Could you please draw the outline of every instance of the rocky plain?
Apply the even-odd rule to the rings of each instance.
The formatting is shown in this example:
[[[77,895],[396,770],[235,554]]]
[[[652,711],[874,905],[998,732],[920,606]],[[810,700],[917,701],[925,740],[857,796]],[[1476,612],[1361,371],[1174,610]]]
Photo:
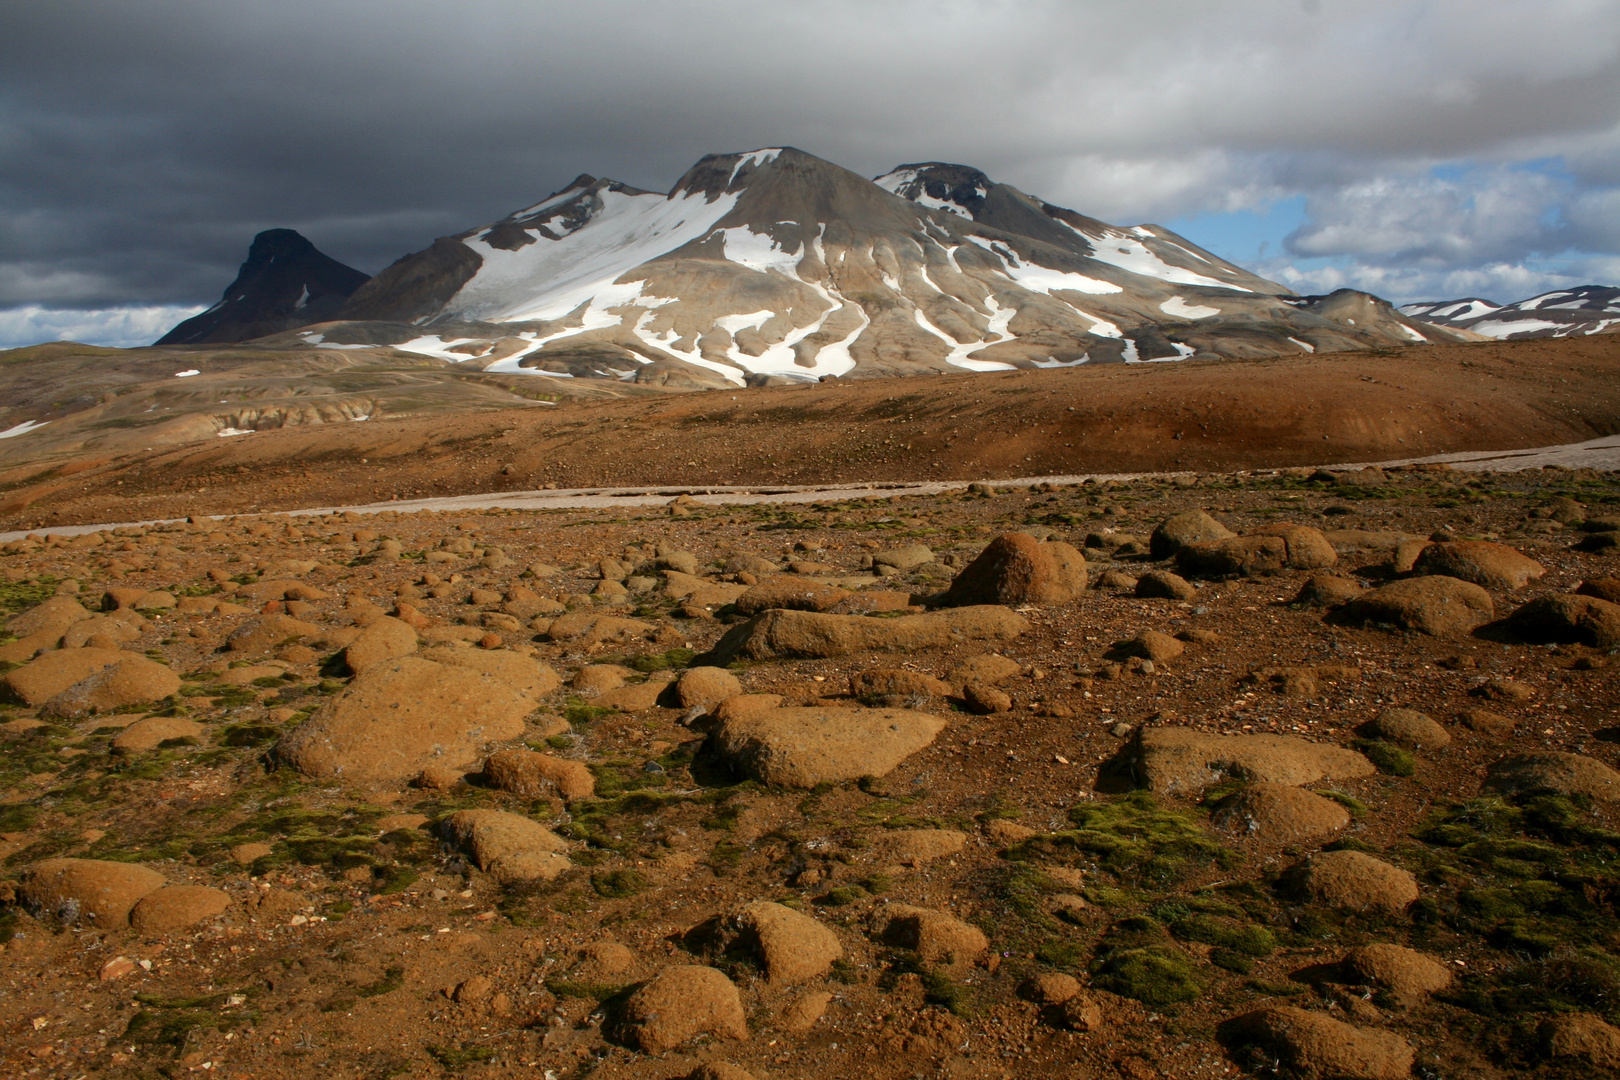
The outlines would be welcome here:
[[[1592,1077],[1620,1067],[1620,472],[1558,468],[1498,473],[1415,467],[1230,469],[1077,484],[960,485],[935,495],[886,495],[795,505],[714,506],[684,496],[658,507],[213,517],[198,496],[181,520],[0,544],[0,1075],[65,1078],[486,1076],[671,1078],[992,1077]],[[82,509],[64,487],[27,513],[106,521],[113,479]],[[230,474],[231,500],[256,498],[253,476]],[[149,468],[141,497],[178,499]]]

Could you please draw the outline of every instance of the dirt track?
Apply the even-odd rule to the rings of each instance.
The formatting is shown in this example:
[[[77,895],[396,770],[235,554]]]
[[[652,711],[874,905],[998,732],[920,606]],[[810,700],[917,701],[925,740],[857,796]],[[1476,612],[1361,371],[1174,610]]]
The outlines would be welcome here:
[[[1375,460],[1576,443],[1620,431],[1620,335],[1593,338],[1437,347],[1258,361],[1121,366],[826,384],[815,388],[712,392],[441,418],[287,428],[130,456],[17,465],[0,477],[0,528],[354,504],[557,486],[779,484],[992,479],[1020,476],[1189,470],[1210,471]]]

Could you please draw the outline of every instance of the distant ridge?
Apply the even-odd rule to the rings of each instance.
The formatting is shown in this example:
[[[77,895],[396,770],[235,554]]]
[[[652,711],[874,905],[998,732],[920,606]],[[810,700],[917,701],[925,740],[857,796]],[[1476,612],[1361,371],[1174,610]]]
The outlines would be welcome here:
[[[1516,303],[1501,305],[1476,297],[1448,301],[1407,304],[1400,309],[1403,314],[1437,325],[1465,330],[1496,339],[1511,340],[1620,332],[1620,287],[1587,285],[1543,294]]]

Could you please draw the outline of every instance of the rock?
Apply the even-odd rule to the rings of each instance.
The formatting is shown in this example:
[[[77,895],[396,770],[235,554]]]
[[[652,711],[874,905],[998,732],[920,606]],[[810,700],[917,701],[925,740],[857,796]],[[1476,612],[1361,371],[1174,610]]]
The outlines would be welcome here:
[[[1494,608],[1489,594],[1478,585],[1445,576],[1427,576],[1396,581],[1366,592],[1340,609],[1345,621],[1383,623],[1436,636],[1455,636],[1467,634],[1494,618]]]
[[[936,560],[935,553],[925,545],[916,544],[879,552],[872,556],[873,564],[879,566],[890,566],[903,572]]]
[[[1009,712],[1013,707],[1013,700],[1008,694],[985,682],[974,680],[963,684],[962,696],[970,711],[982,715]]]
[[[768,982],[774,986],[790,986],[818,978],[830,971],[833,963],[843,957],[844,951],[835,934],[819,921],[780,904],[762,901],[747,905],[729,921],[741,944],[753,950],[760,959]]]
[[[1024,533],[1012,532],[997,537],[953,581],[943,600],[944,605],[955,607],[982,605],[1062,604],[1075,599],[1087,586],[1087,570],[1084,555],[1064,542],[1041,542]]]
[[[1413,567],[1413,572],[1426,575],[1440,575],[1465,581],[1487,588],[1515,590],[1546,574],[1545,567],[1508,546],[1484,541],[1451,541],[1429,544],[1419,555]]]
[[[1286,550],[1284,565],[1287,569],[1300,570],[1315,570],[1335,565],[1338,559],[1337,552],[1321,531],[1311,526],[1283,523],[1259,527],[1254,535],[1277,537],[1285,540]]]
[[[1408,872],[1362,852],[1343,850],[1318,853],[1289,869],[1282,878],[1285,889],[1301,899],[1331,907],[1355,910],[1376,909],[1392,916],[1400,916],[1421,895],[1416,879]]]
[[[1294,603],[1318,607],[1334,607],[1355,599],[1365,593],[1366,589],[1353,579],[1333,574],[1311,574],[1294,598]]]
[[[850,686],[851,695],[857,698],[880,697],[893,695],[903,697],[948,697],[952,691],[949,684],[921,673],[896,669],[872,669],[851,675]]]
[[[1278,573],[1286,569],[1307,570],[1333,565],[1337,560],[1337,553],[1319,530],[1307,526],[1277,525],[1263,528],[1253,534],[1214,542],[1189,544],[1180,548],[1176,554],[1177,567],[1184,575],[1215,578],[1239,576],[1261,576]]]
[[[463,767],[453,767],[436,763],[430,763],[422,768],[414,779],[415,785],[420,788],[433,791],[451,791],[465,782],[467,775]]]
[[[698,573],[699,563],[697,558],[693,553],[677,550],[661,550],[654,563],[654,568],[660,570],[672,570],[685,574],[694,576]]]
[[[635,674],[632,670],[618,665],[602,664],[581,667],[569,682],[570,687],[587,694],[599,694],[624,686],[627,678]]]
[[[1340,963],[1341,972],[1352,985],[1371,985],[1383,988],[1406,1006],[1417,1004],[1428,995],[1452,986],[1453,974],[1448,966],[1421,952],[1390,943],[1374,943],[1352,949]]]
[[[372,827],[380,836],[397,831],[413,831],[428,823],[430,819],[424,815],[416,813],[400,813],[382,816],[372,823]]]
[[[1429,546],[1430,542],[1426,540],[1414,539],[1402,542],[1395,548],[1391,558],[1391,567],[1396,573],[1403,574],[1412,572],[1417,560],[1421,555],[1423,550]]]
[[[1442,726],[1426,715],[1414,710],[1397,708],[1385,710],[1377,717],[1361,727],[1360,731],[1367,737],[1393,743],[1414,750],[1430,750],[1444,748],[1450,744],[1451,736]]]
[[[1179,575],[1165,570],[1154,570],[1141,575],[1135,586],[1135,595],[1139,598],[1159,598],[1186,601],[1194,600],[1197,595],[1196,587]]]
[[[1558,594],[1540,597],[1520,607],[1504,621],[1505,626],[1521,640],[1536,643],[1579,643],[1599,648],[1610,648],[1620,645],[1620,605],[1592,595]]]
[[[412,654],[417,650],[417,634],[415,628],[395,618],[383,616],[364,628],[358,637],[347,645],[342,654],[343,663],[349,674],[354,675],[377,663]]]
[[[883,860],[906,866],[917,867],[934,860],[959,854],[964,850],[968,836],[962,831],[946,829],[891,829],[877,835],[874,844]]]
[[[270,844],[259,842],[251,842],[234,846],[229,850],[233,862],[240,866],[250,866],[261,858],[271,855],[274,849]]]
[[[1538,1033],[1546,1054],[1553,1058],[1574,1058],[1584,1063],[1606,1069],[1620,1069],[1620,1030],[1591,1013],[1569,1013],[1552,1017],[1542,1022]]]
[[[1096,587],[1124,591],[1134,591],[1139,583],[1139,579],[1135,576],[1116,569],[1109,569],[1100,576],[1096,583]]]
[[[572,865],[565,853],[567,846],[565,841],[537,822],[517,814],[494,810],[461,810],[450,815],[439,826],[443,836],[472,855],[475,864],[502,885],[553,880]]]
[[[129,975],[140,969],[137,962],[127,957],[117,956],[103,964],[98,971],[98,980],[102,982],[114,981]]]
[[[589,612],[571,612],[560,616],[551,623],[545,634],[552,640],[574,642],[584,646],[633,642],[652,638],[658,629],[650,624],[639,620],[600,615]]]
[[[764,610],[813,610],[823,612],[849,595],[849,591],[788,575],[775,575],[762,580],[732,602],[741,615],[757,615]]]
[[[732,765],[761,782],[808,789],[822,783],[836,783],[889,773],[908,757],[931,744],[947,721],[931,714],[902,710],[847,708],[777,708],[721,718],[713,736],[718,750]]]
[[[226,911],[231,903],[230,895],[221,890],[204,886],[170,885],[146,894],[133,906],[129,918],[134,929],[144,934],[165,934],[184,930]]]
[[[200,740],[207,730],[202,724],[185,718],[149,716],[133,723],[112,739],[111,748],[114,753],[127,755],[152,750],[169,739],[187,739]]]
[[[1143,727],[1125,752],[1141,785],[1157,793],[1189,797],[1228,778],[1298,786],[1323,780],[1349,779],[1372,775],[1376,768],[1360,754],[1332,744],[1314,743],[1298,737],[1265,735],[1218,736],[1181,728]]]
[[[1493,701],[1521,704],[1529,702],[1536,694],[1531,687],[1507,678],[1491,678],[1469,689],[1469,695]]]
[[[1589,596],[1615,604],[1620,604],[1620,578],[1611,577],[1584,581],[1576,590],[1577,595]]]
[[[712,710],[712,715],[716,721],[723,722],[747,715],[757,714],[772,711],[782,706],[785,699],[782,695],[772,694],[743,694],[724,700]]]
[[[694,965],[677,965],[666,968],[631,994],[624,1005],[622,1035],[625,1041],[649,1054],[660,1054],[676,1048],[696,1036],[707,1034],[720,1038],[747,1039],[748,1032],[744,1010],[737,989],[723,973],[714,968]]]
[[[628,947],[617,941],[602,940],[589,943],[581,949],[578,967],[580,974],[593,978],[617,975],[630,971],[635,966],[635,955]]]
[[[165,885],[164,876],[140,864],[69,858],[53,858],[36,863],[24,874],[17,895],[31,910],[71,923],[86,919],[99,929],[111,929],[126,925],[131,911],[139,900]]]
[[[1563,795],[1583,795],[1602,801],[1620,801],[1620,773],[1597,759],[1583,755],[1553,751],[1541,751],[1511,756],[1497,761],[1488,768],[1485,786],[1507,794],[1549,792]]]
[[[115,649],[77,648],[50,652],[8,673],[3,684],[10,699],[28,706],[38,706],[103,669],[117,665],[138,655]]]
[[[988,950],[988,940],[978,928],[943,912],[901,904],[886,904],[873,915],[878,935],[888,945],[913,950],[926,962],[960,970],[969,966]]]
[[[654,677],[644,682],[628,685],[601,695],[596,699],[596,704],[601,707],[613,708],[628,712],[644,711],[658,706],[671,685],[671,680]]]
[[[312,905],[304,893],[297,890],[278,888],[272,888],[260,896],[255,904],[251,902],[251,910],[254,921],[266,924],[279,924],[286,923],[292,918],[311,909]]]
[[[822,990],[807,990],[796,996],[783,1011],[779,1021],[782,1028],[791,1034],[803,1034],[811,1030],[824,1014],[833,997],[832,993]]]
[[[517,738],[524,732],[524,718],[534,709],[534,701],[494,675],[412,656],[371,665],[352,681],[350,685],[275,746],[275,756],[310,777],[340,776],[354,782],[386,783],[407,781],[428,765],[465,766],[476,760],[484,743]],[[486,657],[497,654],[458,650]]]
[[[1069,975],[1056,973],[1038,973],[1027,978],[1020,986],[1018,992],[1021,997],[1041,1005],[1055,1005],[1081,994],[1082,988],[1078,980]]]
[[[985,823],[984,830],[987,837],[994,844],[1004,847],[1011,846],[1038,834],[1037,830],[1005,819],[993,818]]]
[[[1168,518],[1154,529],[1149,540],[1151,556],[1156,560],[1172,558],[1184,547],[1192,544],[1219,542],[1233,537],[1237,534],[1203,511],[1189,511]]]
[[[735,675],[721,667],[689,667],[676,682],[676,697],[682,708],[690,708],[701,705],[709,706],[742,693],[742,687]]]
[[[1004,606],[974,606],[893,618],[880,618],[779,610],[767,611],[731,629],[704,659],[715,666],[724,666],[737,659],[822,658],[842,656],[865,651],[894,651],[905,652],[947,647],[974,640],[1002,641],[1015,639],[1029,628],[1026,620]]]
[[[1295,786],[1268,782],[1252,784],[1220,801],[1210,821],[1216,827],[1270,844],[1286,845],[1320,841],[1335,835],[1350,825],[1350,814],[1343,806],[1332,800]]]
[[[1516,724],[1511,718],[1483,709],[1465,709],[1457,714],[1458,721],[1471,730],[1488,736],[1499,737],[1511,734]]]
[[[495,989],[494,981],[483,975],[475,975],[457,985],[451,996],[458,1004],[473,1005],[480,1004],[490,999]]]
[[[1128,641],[1121,643],[1120,650],[1123,654],[1152,660],[1156,664],[1165,663],[1182,655],[1186,649],[1184,643],[1169,635],[1159,631],[1149,629],[1142,631]]]
[[[593,797],[595,777],[583,762],[559,758],[525,749],[512,749],[493,754],[485,761],[483,774],[491,787],[530,799],[545,798],[555,794],[569,801]]]
[[[179,677],[165,665],[134,653],[121,653],[121,659],[114,665],[101,669],[46,701],[41,714],[59,717],[79,717],[100,712],[112,712],[129,706],[158,701],[178,692],[182,683]]]
[[[950,673],[950,680],[957,683],[977,682],[988,685],[995,686],[1019,674],[1024,669],[1018,661],[996,653],[986,653],[971,657],[956,666]]]
[[[250,654],[262,654],[289,642],[320,640],[322,633],[320,626],[281,614],[270,614],[246,622],[231,633],[226,640],[226,647],[229,651]]]
[[[1081,1032],[1089,1032],[1100,1031],[1103,1026],[1103,1017],[1101,1007],[1097,1000],[1088,993],[1083,991],[1067,998],[1053,1009],[1055,1021],[1064,1029]]]
[[[117,648],[121,644],[134,641],[140,637],[146,621],[137,611],[129,610],[107,615],[93,615],[89,618],[75,622],[61,635],[61,644],[64,649],[76,649],[88,646],[100,648]],[[105,644],[110,641],[116,644]]]
[[[1356,1027],[1326,1015],[1290,1006],[1271,1006],[1223,1022],[1218,1031],[1223,1041],[1240,1046],[1255,1046],[1264,1052],[1267,1061],[1307,1080],[1409,1080],[1416,1055],[1406,1041],[1395,1034]]]
[[[513,693],[536,702],[561,688],[562,680],[553,668],[529,656],[503,649],[471,649],[441,646],[428,649],[421,654],[423,659],[451,667],[473,672]]]
[[[90,618],[92,613],[88,611],[77,601],[67,596],[55,596],[6,621],[6,631],[19,638],[41,636],[49,640],[58,640],[74,623]]]

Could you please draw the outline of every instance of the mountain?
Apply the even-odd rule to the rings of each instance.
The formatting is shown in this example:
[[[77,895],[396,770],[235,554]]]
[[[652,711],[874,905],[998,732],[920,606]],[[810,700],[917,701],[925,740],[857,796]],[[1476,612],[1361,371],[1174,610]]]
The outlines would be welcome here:
[[[857,377],[1332,351],[1467,337],[1417,323],[1379,302],[1309,303],[1156,225],[1119,228],[1037,199],[965,165],[909,164],[871,180],[791,147],[703,157],[664,195],[589,175],[500,221],[444,238],[387,268],[353,294],[334,324],[303,332],[302,340],[325,348],[380,344],[497,371],[618,379],[660,386],[725,386]]]
[[[1516,303],[1503,306],[1476,297],[1450,301],[1409,304],[1400,308],[1401,312],[1415,319],[1449,328],[1466,330],[1492,338],[1513,340],[1542,337],[1559,337],[1614,332],[1610,327],[1620,327],[1620,288],[1588,285],[1572,289],[1550,292]]]
[[[235,280],[226,289],[218,304],[178,325],[155,344],[166,345],[240,342],[332,319],[352,294],[369,280],[366,275],[326,256],[298,232],[288,229],[270,229],[256,235]]]

